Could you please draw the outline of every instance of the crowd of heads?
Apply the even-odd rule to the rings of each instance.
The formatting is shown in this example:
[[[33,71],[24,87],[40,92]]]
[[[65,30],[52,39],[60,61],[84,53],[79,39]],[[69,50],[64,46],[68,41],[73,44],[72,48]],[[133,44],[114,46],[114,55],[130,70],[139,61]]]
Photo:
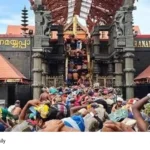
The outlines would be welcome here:
[[[7,108],[2,106],[0,109],[0,131],[11,132],[128,132],[149,131],[150,115],[150,104],[148,103],[149,95],[144,98],[140,100],[137,98],[132,98],[128,100],[124,99],[120,94],[120,90],[112,88],[100,87],[99,83],[96,83],[91,87],[74,86],[68,87],[51,87],[49,88],[45,87],[41,89],[41,94],[39,98],[27,101],[26,105],[21,109],[20,104],[21,101],[17,100],[14,105]]]
[[[87,52],[85,48],[84,43],[80,40],[76,40],[73,34],[66,43],[66,47],[68,55],[68,60],[69,60],[67,72],[68,74],[66,82],[66,86],[58,87],[43,87],[41,90],[41,94],[39,98],[31,100],[27,100],[27,102],[23,108],[20,108],[21,101],[17,100],[14,105],[9,106],[8,108],[4,107],[0,107],[0,131],[3,132],[128,132],[149,131],[150,117],[150,104],[148,103],[150,98],[150,94],[140,100],[137,98],[124,99],[121,89],[117,89],[110,87],[101,87],[99,83],[92,84],[91,81],[88,67],[88,63]]]
[[[90,75],[88,65],[89,62],[88,62],[86,46],[84,42],[85,41],[83,41],[79,39],[75,39],[74,35],[70,35],[69,39],[66,42],[66,47],[68,58],[68,75],[66,81],[68,86],[72,85],[76,85],[83,84],[88,87],[90,84]]]

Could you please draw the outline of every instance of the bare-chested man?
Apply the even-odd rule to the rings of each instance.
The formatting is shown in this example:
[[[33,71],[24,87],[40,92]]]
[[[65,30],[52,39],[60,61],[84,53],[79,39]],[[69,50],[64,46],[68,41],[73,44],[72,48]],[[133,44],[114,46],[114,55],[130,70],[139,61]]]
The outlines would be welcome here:
[[[40,95],[40,99],[38,99],[42,102],[45,101],[49,101],[50,100],[50,96],[48,90],[48,88],[44,88],[42,89],[43,93]]]

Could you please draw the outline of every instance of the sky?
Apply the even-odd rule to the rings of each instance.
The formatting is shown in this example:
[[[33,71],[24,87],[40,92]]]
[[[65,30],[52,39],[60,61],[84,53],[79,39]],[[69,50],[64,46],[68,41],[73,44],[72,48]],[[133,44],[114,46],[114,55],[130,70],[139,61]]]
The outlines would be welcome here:
[[[29,11],[29,23],[30,25],[34,25],[34,14],[32,10],[30,9],[30,5],[29,0],[0,0],[0,34],[4,34],[6,33],[7,25],[20,25],[21,23],[21,11],[26,5],[26,7]],[[134,11],[134,25],[138,25],[140,28],[142,34],[150,34],[150,18],[149,20],[150,12],[150,0],[138,0],[137,4],[136,2],[137,10]],[[83,22],[82,19],[81,22]]]

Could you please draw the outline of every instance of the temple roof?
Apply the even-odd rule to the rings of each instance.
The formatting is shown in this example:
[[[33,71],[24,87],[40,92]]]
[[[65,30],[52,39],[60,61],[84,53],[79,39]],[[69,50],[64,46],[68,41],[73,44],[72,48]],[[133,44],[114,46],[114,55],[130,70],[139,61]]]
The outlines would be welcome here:
[[[8,25],[7,29],[6,34],[0,34],[0,37],[20,37],[22,36],[21,32],[22,34],[21,26],[17,25]],[[138,34],[136,38],[146,38],[144,37],[150,38],[150,35],[141,35],[141,32],[139,26],[133,26],[133,30],[137,32]],[[107,31],[103,31],[103,34],[102,32],[100,38],[103,39],[108,39],[108,33]],[[52,39],[57,39],[58,37],[57,38],[57,33],[56,31],[52,31]],[[87,31],[87,28],[86,27],[81,25],[81,22],[80,24],[78,20],[78,23],[83,30],[86,31]],[[66,29],[74,22],[71,22],[65,26],[64,30],[65,32],[65,28]],[[35,27],[33,26],[29,26],[28,28],[33,30],[33,32],[35,31]]]
[[[133,80],[137,81],[143,79],[149,79],[150,77],[150,64],[149,66]]]
[[[8,25],[6,34],[11,34],[22,35],[23,32],[21,28],[22,28],[22,26],[14,25]],[[34,30],[32,31],[35,32],[35,27],[33,26],[28,26],[29,31],[30,30]]]
[[[77,16],[76,15],[72,18],[71,22],[65,25],[64,30],[65,31],[71,27],[72,27],[72,31],[76,33],[73,33],[75,36],[77,33],[78,28],[79,28],[87,34],[88,34],[88,30],[87,27],[82,25],[79,21]]]
[[[82,18],[85,19],[88,27],[90,29],[95,25],[100,23],[107,24],[107,25],[111,23],[116,12],[123,4],[132,3],[134,3],[134,0],[42,0],[42,2],[46,9],[51,11],[54,23],[59,24],[63,24],[63,25],[67,23],[67,21],[71,21],[74,15],[78,15]],[[30,0],[31,2],[32,7],[34,8],[34,1],[36,0]]]
[[[27,78],[18,70],[12,65],[13,64],[9,62],[5,57],[0,54],[0,65],[1,63],[0,68],[0,80],[2,81],[6,81],[6,83],[8,79],[9,80],[15,82],[17,79],[17,82],[22,82],[27,81]]]

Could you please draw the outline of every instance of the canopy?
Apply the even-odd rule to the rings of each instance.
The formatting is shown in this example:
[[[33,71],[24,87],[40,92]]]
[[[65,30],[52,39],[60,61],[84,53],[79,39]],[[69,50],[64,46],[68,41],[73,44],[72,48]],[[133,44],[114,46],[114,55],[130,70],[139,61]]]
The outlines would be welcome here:
[[[0,54],[0,65],[1,63],[0,68],[0,81],[3,82],[8,82],[12,83],[13,82],[24,83],[28,83],[28,79],[19,71],[3,56]]]
[[[144,79],[150,79],[150,66],[147,67],[147,68],[134,79],[136,81]]]
[[[51,11],[54,23],[59,24],[66,24],[66,23],[71,21],[74,15],[78,15],[82,18],[86,20],[87,26],[90,30],[94,25],[101,23],[107,25],[111,23],[116,12],[123,4],[126,4],[130,2],[134,3],[134,0],[42,0],[42,2],[46,9]],[[33,7],[34,9],[34,1],[36,0],[30,0]]]

